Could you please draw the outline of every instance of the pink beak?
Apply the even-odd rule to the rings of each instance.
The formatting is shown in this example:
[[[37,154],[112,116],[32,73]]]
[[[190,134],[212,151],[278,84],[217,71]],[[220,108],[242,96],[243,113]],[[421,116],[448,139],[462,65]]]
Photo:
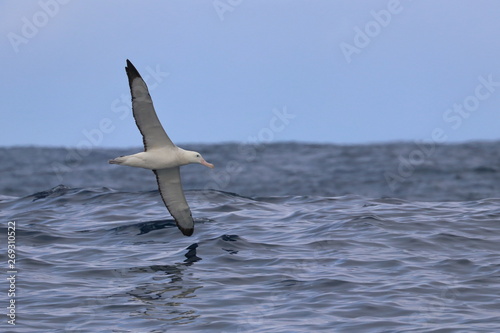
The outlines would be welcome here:
[[[210,168],[214,168],[214,165],[205,161],[203,158],[201,161],[201,164]]]

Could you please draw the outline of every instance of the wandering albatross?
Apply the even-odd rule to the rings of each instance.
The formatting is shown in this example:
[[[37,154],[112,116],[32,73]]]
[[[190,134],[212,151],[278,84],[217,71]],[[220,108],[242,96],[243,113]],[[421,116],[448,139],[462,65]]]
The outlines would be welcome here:
[[[206,162],[200,153],[179,148],[172,142],[164,130],[157,116],[146,84],[133,64],[127,59],[126,73],[128,77],[132,98],[132,105],[133,113],[137,126],[143,137],[144,151],[136,154],[118,157],[109,161],[109,163],[149,169],[155,173],[161,197],[168,210],[175,220],[178,227],[185,236],[192,236],[194,229],[194,224],[191,212],[183,192],[180,175],[180,166],[192,163],[198,163],[213,169],[213,164]]]

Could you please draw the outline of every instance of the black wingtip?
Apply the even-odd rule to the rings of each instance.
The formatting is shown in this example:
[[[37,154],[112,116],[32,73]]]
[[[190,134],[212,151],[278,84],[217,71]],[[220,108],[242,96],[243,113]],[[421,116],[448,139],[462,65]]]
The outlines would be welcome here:
[[[137,77],[141,77],[141,76],[138,71],[135,67],[130,61],[129,59],[126,59],[127,66],[125,68],[127,74],[130,80]]]
[[[179,228],[183,234],[183,235],[187,236],[191,236],[194,232],[194,228],[183,228],[178,225]]]

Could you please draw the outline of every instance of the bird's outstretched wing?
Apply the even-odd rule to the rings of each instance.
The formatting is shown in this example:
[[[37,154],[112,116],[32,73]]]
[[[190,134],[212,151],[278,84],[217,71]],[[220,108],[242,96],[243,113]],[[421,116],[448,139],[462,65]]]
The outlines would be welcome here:
[[[160,193],[164,203],[170,213],[174,218],[178,227],[185,236],[192,236],[194,229],[194,222],[190,210],[183,192],[180,175],[180,168],[178,167],[154,170],[153,171],[156,176]]]
[[[137,126],[143,137],[144,146],[145,152],[149,149],[172,146],[170,147],[175,147],[175,146],[164,130],[158,118],[154,108],[153,103],[146,84],[133,64],[128,59],[127,61],[126,73],[128,77],[132,98],[132,105],[133,113]]]

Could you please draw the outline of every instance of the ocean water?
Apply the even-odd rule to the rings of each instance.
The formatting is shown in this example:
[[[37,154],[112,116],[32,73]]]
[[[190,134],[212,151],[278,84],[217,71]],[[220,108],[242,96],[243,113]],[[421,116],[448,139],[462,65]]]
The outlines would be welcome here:
[[[347,145],[284,143],[253,146],[233,143],[212,145],[186,145],[201,152],[217,168],[213,170],[197,165],[183,167],[182,178],[196,224],[193,237],[183,237],[162,202],[151,171],[106,164],[108,159],[140,150],[95,149],[91,151],[62,148],[19,147],[0,148],[0,254],[3,276],[0,286],[1,332],[468,332],[500,332],[500,142],[478,142],[439,146],[410,143]],[[15,222],[15,266],[9,270],[7,244],[10,222]],[[15,326],[8,323],[9,301],[15,300]],[[15,297],[8,296],[8,289],[14,287]],[[13,274],[16,282],[6,280]]]

